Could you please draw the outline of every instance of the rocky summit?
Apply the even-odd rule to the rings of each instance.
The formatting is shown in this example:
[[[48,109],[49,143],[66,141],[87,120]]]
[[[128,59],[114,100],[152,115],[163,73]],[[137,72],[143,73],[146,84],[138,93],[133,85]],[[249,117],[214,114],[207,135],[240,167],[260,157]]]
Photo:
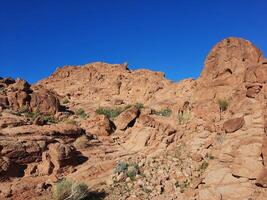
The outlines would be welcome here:
[[[212,48],[205,61],[203,70],[198,80],[188,79],[175,83],[165,78],[163,73],[142,69],[129,71],[127,63],[119,64],[111,64],[99,62],[78,66],[67,66],[59,68],[49,77],[32,85],[21,79],[0,78],[0,199],[15,200],[79,200],[84,199],[125,200],[267,200],[267,61],[261,51],[250,42],[244,39],[231,37],[221,41]]]

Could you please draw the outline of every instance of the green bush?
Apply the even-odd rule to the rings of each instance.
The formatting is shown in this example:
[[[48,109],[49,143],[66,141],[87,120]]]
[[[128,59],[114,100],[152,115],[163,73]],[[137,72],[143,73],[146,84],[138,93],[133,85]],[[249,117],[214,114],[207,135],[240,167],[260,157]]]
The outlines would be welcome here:
[[[88,188],[86,184],[76,182],[64,179],[57,183],[56,183],[55,187],[53,191],[53,199],[56,200],[81,200],[85,199],[88,195]]]
[[[127,171],[129,165],[125,162],[121,161],[119,161],[116,166],[114,170],[115,173],[119,173]]]
[[[132,164],[134,165],[129,166],[127,170],[127,177],[128,177],[132,180],[134,180],[137,174],[139,174],[139,168],[137,164]]]
[[[28,112],[24,113],[26,117],[28,117],[32,119],[33,120],[34,120],[42,114],[38,111],[34,111],[36,112]]]
[[[57,120],[53,117],[55,116],[49,115],[43,115],[42,118],[47,124],[52,124],[57,123]]]
[[[164,109],[160,111],[153,111],[153,114],[160,115],[158,116],[170,117],[172,113],[172,110],[168,108],[167,108],[165,109]]]
[[[75,113],[76,115],[83,119],[85,119],[87,116],[86,112],[81,108],[80,108],[76,110]]]
[[[131,163],[129,164],[125,162],[121,161],[119,162],[118,162],[114,170],[114,172],[119,174],[122,173],[126,173],[124,174],[132,180],[135,180],[136,175],[140,173],[139,167],[138,164],[134,163]]]
[[[224,99],[219,99],[218,102],[219,107],[221,112],[226,111],[229,106],[229,104],[228,100]]]
[[[95,112],[100,115],[104,115],[108,117],[109,118],[116,118],[118,116],[124,111],[130,108],[131,106],[132,105],[128,105],[124,107],[112,108],[102,107],[98,108]]]

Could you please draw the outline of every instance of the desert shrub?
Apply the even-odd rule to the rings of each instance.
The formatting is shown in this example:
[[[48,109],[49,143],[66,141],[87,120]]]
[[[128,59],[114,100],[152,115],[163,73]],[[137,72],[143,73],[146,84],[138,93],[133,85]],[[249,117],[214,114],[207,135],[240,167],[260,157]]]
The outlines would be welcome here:
[[[83,119],[85,119],[87,116],[86,112],[81,108],[80,108],[76,110],[75,113],[76,115]]]
[[[57,123],[57,120],[53,117],[55,116],[49,115],[45,115],[41,116],[44,121],[48,124],[52,124]]]
[[[28,117],[32,119],[33,120],[34,120],[42,114],[38,111],[33,111],[35,112],[28,112],[24,113],[26,117]]]
[[[140,110],[144,108],[144,105],[141,103],[137,103],[133,106],[136,108]]]
[[[128,164],[128,163],[121,161],[119,161],[116,166],[114,170],[115,173],[119,173],[127,171],[129,165]]]
[[[129,164],[125,162],[121,161],[119,162],[118,162],[114,170],[115,173],[119,173],[117,174],[123,173],[132,180],[135,180],[136,175],[140,173],[139,167],[138,164],[134,163],[131,163]]]
[[[136,175],[139,174],[139,168],[137,164],[132,164],[134,165],[130,165],[127,170],[127,174],[126,172],[127,178],[128,176],[131,180],[135,180]]]
[[[53,199],[56,200],[80,200],[85,199],[88,195],[88,188],[86,184],[76,182],[64,179],[57,183],[56,184],[53,193]]]
[[[225,99],[219,99],[218,102],[219,107],[221,112],[226,111],[229,105],[229,101]]]
[[[185,124],[189,121],[191,117],[191,113],[188,111],[184,111],[186,112],[179,112],[177,116],[179,123],[180,124]]]
[[[160,116],[169,117],[170,117],[172,113],[172,110],[168,108],[158,111],[155,111],[154,109],[153,114],[155,114]]]
[[[213,154],[208,153],[205,154],[205,159],[208,160],[212,160],[216,158],[212,155]]]
[[[62,101],[62,104],[68,104],[69,103],[69,99],[65,97]]]
[[[205,172],[205,171],[208,167],[209,165],[208,161],[204,160],[201,165],[200,164],[199,170],[201,174]]]
[[[104,115],[108,117],[109,118],[116,118],[118,116],[124,111],[130,108],[131,106],[132,105],[128,105],[124,107],[111,108],[103,107],[98,108],[95,112],[100,115]]]

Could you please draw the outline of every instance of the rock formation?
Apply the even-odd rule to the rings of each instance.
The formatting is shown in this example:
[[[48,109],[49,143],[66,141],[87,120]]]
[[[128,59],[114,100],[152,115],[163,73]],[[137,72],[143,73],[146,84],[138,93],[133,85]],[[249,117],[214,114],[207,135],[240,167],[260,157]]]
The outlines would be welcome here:
[[[127,64],[110,64],[98,62],[80,66],[66,66],[58,69],[49,77],[32,86],[22,79],[0,78],[0,198],[17,200],[42,198],[51,199],[51,190],[62,177],[87,184],[94,193],[105,194],[102,199],[120,199],[135,200],[148,199],[159,200],[163,199],[228,200],[267,200],[267,115],[266,111],[267,85],[267,62],[260,50],[247,40],[232,37],[223,40],[214,46],[206,59],[204,68],[198,80],[188,79],[175,83],[165,79],[163,73],[146,70],[129,70]]]

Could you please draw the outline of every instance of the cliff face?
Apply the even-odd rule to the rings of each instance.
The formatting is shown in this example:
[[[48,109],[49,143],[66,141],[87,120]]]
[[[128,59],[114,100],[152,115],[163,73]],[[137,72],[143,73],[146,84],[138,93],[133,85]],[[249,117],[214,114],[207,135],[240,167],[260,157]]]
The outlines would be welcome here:
[[[1,80],[2,93],[0,97],[1,114],[0,119],[0,144],[1,156],[0,160],[1,194],[3,198],[22,199],[35,199],[39,195],[49,197],[51,188],[61,176],[90,184],[91,190],[105,191],[105,199],[194,199],[202,200],[225,199],[234,200],[252,199],[262,200],[267,198],[267,169],[266,165],[267,153],[266,125],[267,121],[266,107],[267,89],[267,63],[261,51],[248,41],[240,38],[227,38],[215,45],[207,56],[204,68],[198,80],[188,79],[176,83],[166,80],[163,73],[146,70],[129,70],[126,64],[93,63],[81,66],[66,66],[58,69],[49,77],[30,87],[26,82],[6,79]],[[29,106],[27,111],[22,109],[25,105]],[[37,188],[33,186],[37,184],[43,184]],[[120,170],[123,165],[126,169]]]

